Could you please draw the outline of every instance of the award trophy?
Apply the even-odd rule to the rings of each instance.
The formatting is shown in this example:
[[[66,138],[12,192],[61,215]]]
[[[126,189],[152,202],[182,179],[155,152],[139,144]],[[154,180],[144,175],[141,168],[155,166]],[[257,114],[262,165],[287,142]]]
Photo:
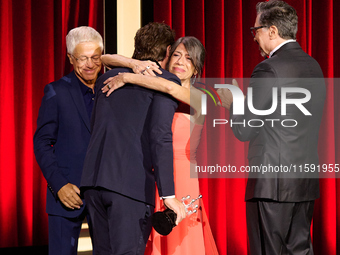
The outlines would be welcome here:
[[[168,208],[167,209],[161,212],[161,211],[154,213],[152,217],[152,225],[153,227],[159,234],[164,235],[168,235],[176,225],[175,223],[177,218],[177,216],[175,212]],[[182,198],[181,200],[185,207],[186,213],[187,216],[197,212],[198,208],[198,205],[194,205],[194,202],[203,197],[200,194],[197,198],[190,200],[190,195],[187,196]]]

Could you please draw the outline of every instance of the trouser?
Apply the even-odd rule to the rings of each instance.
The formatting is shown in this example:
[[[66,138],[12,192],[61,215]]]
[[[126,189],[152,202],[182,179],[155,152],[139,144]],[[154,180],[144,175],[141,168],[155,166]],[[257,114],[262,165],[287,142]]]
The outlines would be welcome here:
[[[84,196],[89,213],[92,220],[93,236],[93,244],[97,255],[118,255],[122,254],[127,255],[144,254],[145,246],[152,228],[151,221],[151,216],[155,207],[111,191],[103,189],[89,189],[84,192]]]
[[[246,201],[246,208],[247,226],[250,248],[250,255],[257,255],[314,255],[310,235],[310,229],[314,206],[314,201],[298,202],[279,202],[271,201],[255,200],[255,201]]]
[[[49,234],[49,255],[77,255],[78,238],[81,230],[81,226],[86,215],[86,208],[79,217],[75,218],[68,218],[60,216],[52,215],[48,214]],[[90,219],[91,218],[87,217],[88,223],[90,223]]]

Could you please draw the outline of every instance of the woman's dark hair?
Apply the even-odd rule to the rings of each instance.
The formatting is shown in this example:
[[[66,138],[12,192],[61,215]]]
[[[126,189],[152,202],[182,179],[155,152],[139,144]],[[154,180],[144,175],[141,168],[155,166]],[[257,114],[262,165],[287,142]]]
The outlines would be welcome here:
[[[205,49],[202,43],[196,38],[192,36],[185,36],[187,37],[182,37],[177,40],[171,47],[170,53],[169,55],[170,59],[171,57],[178,46],[179,44],[183,43],[188,53],[191,58],[196,71],[198,72],[199,77],[202,73],[205,57]]]

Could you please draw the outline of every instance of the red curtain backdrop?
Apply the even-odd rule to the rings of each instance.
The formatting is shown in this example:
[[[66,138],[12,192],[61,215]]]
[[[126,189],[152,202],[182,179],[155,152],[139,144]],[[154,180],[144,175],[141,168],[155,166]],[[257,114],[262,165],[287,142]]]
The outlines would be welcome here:
[[[93,27],[103,34],[103,1],[91,0],[12,0],[14,1],[0,0],[0,75],[1,79],[0,90],[2,97],[0,101],[0,248],[4,247],[42,245],[47,245],[47,216],[45,210],[46,183],[35,160],[33,152],[33,135],[35,131],[37,116],[43,94],[43,89],[46,84],[60,78],[71,71],[66,54],[65,36],[69,30],[77,26],[86,25]]]
[[[34,158],[32,139],[36,126],[36,121],[44,86],[68,73],[71,69],[66,56],[65,36],[71,28],[82,25],[90,25],[103,34],[103,1],[89,0],[18,0],[12,1],[0,0],[0,75],[1,79],[0,92],[0,247],[25,246],[47,244],[47,216],[45,212],[45,203],[46,183]],[[191,34],[202,41],[208,51],[203,77],[250,77],[253,68],[261,61],[257,44],[253,42],[249,27],[254,25],[256,15],[255,6],[258,0],[154,0],[154,20],[172,25],[178,37]],[[247,240],[244,195],[246,184],[246,179],[200,179],[203,198],[220,254],[238,255],[247,254]],[[338,34],[340,30],[339,1],[333,0],[286,0],[298,11],[299,21],[298,41],[306,52],[316,58],[327,78],[340,77],[340,44]],[[313,238],[315,254],[330,255],[339,254],[340,232],[340,213],[338,198],[340,194],[340,182],[336,179],[322,179],[321,184],[321,197],[316,203],[313,224]],[[340,154],[339,115],[340,103],[336,99],[340,94],[340,87],[329,85],[327,89],[327,98],[321,130],[319,147],[320,163],[339,163]],[[201,148],[209,148],[199,152],[199,161],[205,162],[209,161],[207,150],[220,151],[218,157],[229,165],[247,165],[247,144],[237,141],[229,128],[218,129],[219,142],[211,144],[208,132],[202,135]]]
[[[258,0],[154,0],[154,20],[158,22],[164,22],[170,25],[176,32],[176,37],[189,36],[195,36],[205,45],[207,52],[203,77],[211,78],[224,77],[235,78],[250,77],[253,69],[263,58],[259,55],[259,50],[250,33],[249,27],[254,26],[256,15],[255,7]],[[244,195],[246,186],[246,179],[215,179],[201,178],[200,183],[203,199],[220,255],[241,255],[248,253]],[[339,77],[340,43],[338,35],[340,26],[340,17],[338,13],[340,2],[335,0],[286,0],[297,10],[299,21],[297,39],[304,50],[318,61],[323,70],[325,77],[330,78]],[[339,205],[340,181],[335,179],[320,179],[321,191],[321,198],[316,201],[312,230],[315,254],[326,255],[340,254],[340,223],[340,210]],[[328,85],[327,90],[327,97],[319,139],[319,148],[320,164],[330,164],[339,163],[340,154],[339,150],[340,140],[338,132],[340,125],[339,109],[340,103],[336,99],[340,94],[339,86]],[[209,165],[209,151],[218,152],[219,162],[236,166],[247,165],[247,143],[242,143],[235,138],[230,128],[223,127],[215,129],[220,140],[212,145],[209,133],[203,131],[198,159],[199,165]],[[228,112],[222,116],[228,117]]]

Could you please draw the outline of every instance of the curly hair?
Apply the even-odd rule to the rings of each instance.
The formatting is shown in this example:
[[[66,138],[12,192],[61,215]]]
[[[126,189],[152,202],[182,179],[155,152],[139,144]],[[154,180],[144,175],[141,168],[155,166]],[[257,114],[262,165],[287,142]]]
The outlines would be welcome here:
[[[164,23],[151,22],[138,30],[134,38],[135,42],[135,49],[132,58],[143,60],[149,60],[160,61],[164,59],[166,55],[167,47],[173,44],[175,40],[175,33],[169,26]]]

